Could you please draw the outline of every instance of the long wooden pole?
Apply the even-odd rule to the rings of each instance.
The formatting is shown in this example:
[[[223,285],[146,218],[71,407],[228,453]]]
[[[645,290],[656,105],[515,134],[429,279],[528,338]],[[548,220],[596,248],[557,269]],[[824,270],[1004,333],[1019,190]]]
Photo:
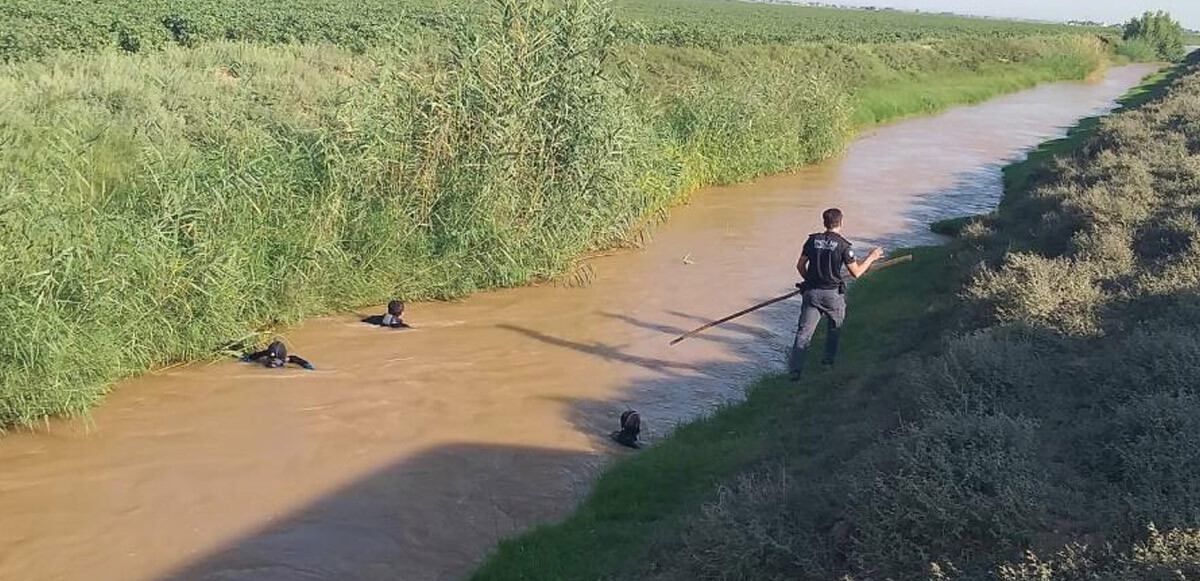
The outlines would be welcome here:
[[[669,342],[672,346],[714,327],[776,303],[786,300],[802,293],[804,290],[796,290],[783,295],[760,303],[715,321],[706,324],[676,338]],[[914,260],[912,255],[906,255],[878,263],[872,266],[872,271]]]

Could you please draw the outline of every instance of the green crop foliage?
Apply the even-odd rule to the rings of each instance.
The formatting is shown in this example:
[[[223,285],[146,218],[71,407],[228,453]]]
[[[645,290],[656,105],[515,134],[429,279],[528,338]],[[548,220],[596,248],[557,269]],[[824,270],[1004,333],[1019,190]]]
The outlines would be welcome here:
[[[6,24],[0,31],[0,62],[43,57],[57,51],[88,52],[107,49],[135,52],[172,45],[191,46],[214,40],[241,40],[272,44],[291,43],[326,43],[353,50],[392,43],[409,37],[424,27],[443,27],[450,18],[430,4],[376,0],[356,0],[348,2],[333,2],[325,0],[202,0],[185,2],[166,0],[106,0],[102,2],[83,0],[13,0],[0,4],[0,21]]]
[[[178,0],[9,0],[0,5],[0,62],[44,57],[57,51],[88,52],[103,50],[141,51],[175,45],[192,47],[209,41],[236,40],[272,44],[296,43],[331,44],[354,51],[407,43],[413,35],[425,32],[444,33],[466,22],[485,22],[488,4],[463,0],[200,0],[185,2]],[[898,43],[962,38],[981,39],[1013,38],[1070,32],[1116,36],[1116,30],[1096,29],[884,11],[842,10],[706,0],[618,0],[614,33],[623,42],[706,47],[804,42],[843,43]]]
[[[1013,38],[1070,32],[1114,36],[1118,33],[1114,29],[980,19],[938,14],[922,14],[889,10],[852,10],[746,2],[695,0],[618,0],[617,8],[627,37],[645,42],[678,46],[721,46],[733,44],[771,44],[797,42],[848,43],[852,44],[913,42],[962,38],[979,39]]]

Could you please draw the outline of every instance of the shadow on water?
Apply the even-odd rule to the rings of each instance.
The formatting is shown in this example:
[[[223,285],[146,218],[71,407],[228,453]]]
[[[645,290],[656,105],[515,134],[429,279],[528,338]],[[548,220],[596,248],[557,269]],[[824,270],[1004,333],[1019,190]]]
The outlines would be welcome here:
[[[648,372],[609,399],[547,398],[563,404],[563,419],[590,438],[593,451],[561,450],[548,441],[545,448],[484,444],[444,444],[365,475],[160,577],[159,581],[448,580],[466,577],[496,542],[528,529],[533,524],[560,521],[587,494],[607,459],[633,453],[608,439],[624,409],[637,408],[645,420],[644,440],[648,445],[668,434],[677,424],[742,398],[744,387],[779,361],[763,363],[762,353],[782,353],[777,338],[769,331],[790,328],[799,304],[789,302],[747,315],[747,321],[716,329],[693,340],[720,343],[728,357],[702,364],[682,364],[630,352],[631,348],[599,342],[581,343],[514,325],[501,327],[552,346],[586,354],[597,359],[636,365]],[[663,343],[708,319],[698,315],[671,313],[681,324],[658,324],[629,315],[601,312],[634,328],[655,331],[651,341]]]
[[[515,325],[502,324],[498,327],[553,346],[565,348],[593,356],[605,361],[626,363],[670,377],[688,377],[705,374],[704,365],[677,363],[661,359],[635,355],[624,351],[622,346],[601,342],[583,343],[555,337],[541,332]]]
[[[441,446],[369,474],[276,521],[238,539],[159,579],[186,581],[248,580],[261,581],[328,580],[380,580],[452,579],[466,575],[482,549],[532,524],[562,518],[562,511],[553,509],[581,496],[600,464],[596,455],[542,448],[464,444]],[[429,491],[442,489],[437,502],[419,505],[408,501],[413,497],[430,498]],[[541,487],[529,487],[529,475],[543,475]],[[427,574],[415,577],[412,571],[421,571]]]
[[[548,344],[609,360],[635,364],[650,373],[626,386],[617,397],[605,401],[569,399],[567,418],[579,431],[601,437],[608,444],[607,435],[616,428],[616,418],[626,409],[637,409],[645,420],[643,436],[650,443],[668,434],[679,424],[715,410],[725,404],[742,399],[746,388],[764,373],[781,372],[799,310],[799,298],[746,315],[740,322],[730,322],[693,337],[689,341],[717,344],[722,347],[723,358],[699,364],[682,366],[655,358],[633,355],[618,346],[595,343],[583,343],[553,337],[514,326],[504,327]],[[654,335],[642,340],[666,344],[672,339],[723,314],[719,313],[702,316],[667,310],[664,314],[678,319],[680,324],[662,324],[624,314],[601,312],[602,316],[620,321],[634,328],[653,331]],[[771,298],[763,297],[750,304]]]
[[[667,314],[688,322],[689,324],[677,326],[654,323],[618,313],[602,312],[602,316],[624,322],[636,328],[658,332],[666,339],[672,339],[690,331],[700,325],[708,323],[711,319],[700,316],[688,314],[673,310],[667,310]],[[694,336],[690,340],[714,342],[722,343],[733,346],[739,345],[744,337],[728,336],[728,332],[753,337],[764,337],[763,329],[731,321],[720,326],[720,330],[726,332],[725,336],[718,333]]]

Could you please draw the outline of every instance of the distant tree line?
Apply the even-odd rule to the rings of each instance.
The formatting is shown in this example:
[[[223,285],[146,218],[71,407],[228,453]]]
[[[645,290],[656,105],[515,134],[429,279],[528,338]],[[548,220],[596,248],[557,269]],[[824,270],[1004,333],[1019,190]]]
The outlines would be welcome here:
[[[1184,38],[1184,30],[1180,23],[1172,18],[1169,13],[1163,11],[1151,12],[1147,11],[1141,17],[1133,18],[1124,25],[1124,39],[1128,42],[1143,43],[1161,58],[1168,60],[1179,60],[1185,55]]]

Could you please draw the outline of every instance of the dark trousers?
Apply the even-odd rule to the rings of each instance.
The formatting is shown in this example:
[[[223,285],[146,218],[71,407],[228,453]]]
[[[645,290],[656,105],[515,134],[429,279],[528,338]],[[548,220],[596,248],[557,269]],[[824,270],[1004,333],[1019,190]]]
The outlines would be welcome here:
[[[794,374],[800,374],[803,370],[806,354],[822,316],[828,316],[828,329],[824,361],[832,363],[836,356],[840,331],[844,320],[846,307],[845,297],[836,289],[825,290],[821,289],[807,290],[803,295],[802,308],[789,363],[789,371]]]

